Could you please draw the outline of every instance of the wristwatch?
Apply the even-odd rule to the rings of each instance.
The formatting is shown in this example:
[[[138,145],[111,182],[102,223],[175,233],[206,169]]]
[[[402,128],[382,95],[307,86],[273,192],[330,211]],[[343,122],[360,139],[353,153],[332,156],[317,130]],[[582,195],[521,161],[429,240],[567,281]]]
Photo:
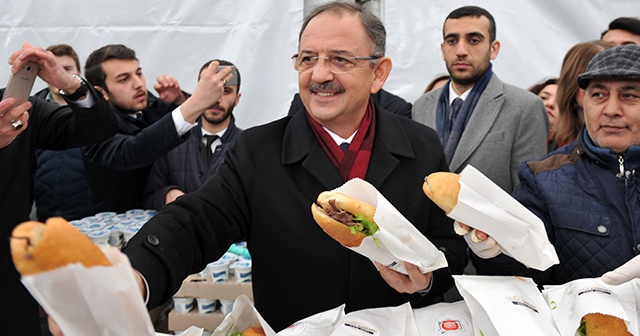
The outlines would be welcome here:
[[[88,87],[86,83],[83,79],[78,76],[74,74],[73,77],[75,77],[80,83],[80,87],[74,92],[69,94],[65,92],[61,89],[59,90],[59,94],[69,100],[74,101],[75,101],[86,95],[88,91]]]

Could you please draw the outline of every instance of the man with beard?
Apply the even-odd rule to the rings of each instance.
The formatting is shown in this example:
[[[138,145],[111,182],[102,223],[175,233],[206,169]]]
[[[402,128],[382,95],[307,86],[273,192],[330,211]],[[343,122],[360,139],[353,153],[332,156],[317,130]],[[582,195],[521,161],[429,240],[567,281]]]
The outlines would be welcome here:
[[[85,156],[85,163],[94,195],[96,211],[112,211],[121,213],[130,209],[143,208],[143,193],[151,165],[160,157],[186,140],[191,129],[196,126],[196,121],[205,110],[214,104],[224,94],[224,84],[231,79],[230,69],[224,69],[216,74],[218,63],[213,61],[203,72],[200,80],[192,96],[188,98],[181,90],[176,80],[166,76],[159,77],[155,88],[159,93],[162,101],[147,92],[145,78],[134,51],[123,45],[107,45],[90,53],[85,66],[85,74],[110,104],[119,122],[118,133],[110,139],[100,144],[84,148]]]
[[[239,90],[240,86],[240,75],[238,69],[232,72],[237,84],[232,81],[226,83],[223,94],[211,107],[207,108],[198,122],[200,126],[193,129],[190,133],[189,139],[163,156],[154,163],[148,178],[144,196],[146,209],[159,209],[164,205],[173,201],[178,197],[199,189],[207,178],[215,173],[224,160],[225,151],[234,143],[236,137],[241,131],[236,125],[232,112],[239,102],[241,94]],[[213,60],[206,63],[201,67],[198,79],[211,62],[216,61],[222,66],[235,66],[230,62],[223,60]]]
[[[497,57],[501,44],[496,38],[495,22],[491,14],[484,9],[473,6],[465,6],[450,12],[444,24],[441,51],[451,78],[442,88],[426,93],[415,102],[412,112],[413,119],[437,130],[451,171],[459,172],[470,163],[503,189],[510,193],[518,183],[517,169],[519,164],[525,160],[537,158],[545,154],[549,127],[548,120],[542,101],[528,91],[503,83],[492,71],[491,61]]]

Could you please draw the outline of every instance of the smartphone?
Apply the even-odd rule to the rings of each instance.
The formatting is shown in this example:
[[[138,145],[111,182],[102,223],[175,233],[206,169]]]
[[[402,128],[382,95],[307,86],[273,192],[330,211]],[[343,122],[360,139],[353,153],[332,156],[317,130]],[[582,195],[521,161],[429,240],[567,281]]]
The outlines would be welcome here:
[[[37,63],[31,62],[26,62],[17,73],[11,75],[8,83],[3,95],[2,100],[11,97],[16,100],[15,106],[19,105],[27,101],[29,97],[36,78],[39,71],[39,67]]]
[[[233,78],[232,78],[227,82],[225,86],[236,86],[238,82],[238,75],[237,70],[235,66],[226,65],[222,65],[217,67],[216,73],[220,71],[224,68],[231,67],[232,69],[230,73],[233,75]]]

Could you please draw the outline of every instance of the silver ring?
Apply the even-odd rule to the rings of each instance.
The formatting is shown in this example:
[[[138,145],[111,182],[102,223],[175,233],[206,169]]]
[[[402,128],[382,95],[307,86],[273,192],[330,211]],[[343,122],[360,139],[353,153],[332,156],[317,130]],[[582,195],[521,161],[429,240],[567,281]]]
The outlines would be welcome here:
[[[13,128],[15,132],[23,127],[23,124],[21,120],[16,120],[12,122],[11,125]]]
[[[222,80],[224,86],[225,84],[226,86],[227,81],[226,78]]]

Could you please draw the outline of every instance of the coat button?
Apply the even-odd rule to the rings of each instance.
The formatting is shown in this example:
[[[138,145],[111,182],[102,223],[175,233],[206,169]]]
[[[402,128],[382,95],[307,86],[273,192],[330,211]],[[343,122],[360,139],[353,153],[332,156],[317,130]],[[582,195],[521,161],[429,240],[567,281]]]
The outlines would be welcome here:
[[[603,234],[607,232],[607,228],[605,226],[601,225],[597,227],[598,232],[602,233]]]
[[[636,247],[636,251],[640,251],[640,245],[639,243]]]
[[[147,237],[147,240],[151,245],[155,246],[159,245],[159,240],[156,236],[152,235],[151,235]]]

